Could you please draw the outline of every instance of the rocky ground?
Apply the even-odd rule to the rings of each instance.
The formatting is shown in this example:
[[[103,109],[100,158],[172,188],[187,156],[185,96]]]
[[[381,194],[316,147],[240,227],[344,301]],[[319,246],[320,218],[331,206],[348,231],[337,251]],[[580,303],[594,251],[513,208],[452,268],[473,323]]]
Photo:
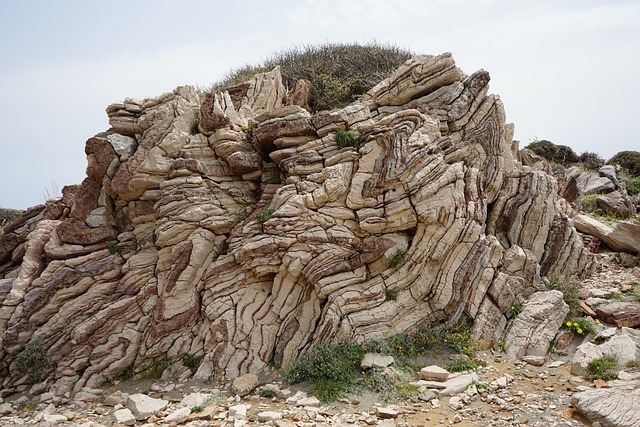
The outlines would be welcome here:
[[[382,402],[377,395],[354,396],[331,404],[323,404],[310,394],[308,387],[298,385],[290,387],[279,382],[279,372],[273,372],[270,378],[244,376],[232,384],[216,385],[194,381],[183,368],[181,380],[141,380],[116,383],[101,389],[86,389],[73,395],[57,396],[47,392],[36,395],[13,395],[0,402],[0,425],[77,426],[90,427],[132,425],[145,426],[248,426],[253,425],[298,426],[349,425],[418,426],[441,425],[478,426],[550,426],[611,425],[640,426],[637,407],[640,367],[620,366],[619,379],[610,381],[591,381],[573,373],[582,341],[592,341],[593,337],[576,336],[563,351],[552,350],[544,360],[510,361],[501,351],[487,350],[477,356],[483,365],[474,372],[450,374],[437,367],[427,367],[421,372],[420,393],[408,402],[394,403]],[[625,301],[635,304],[640,290],[640,268],[624,268],[618,254],[600,254],[601,268],[589,279],[584,281],[580,297],[594,307]],[[632,336],[637,350],[640,337],[636,329],[616,327],[602,323],[597,326],[600,334]],[[605,398],[595,393],[604,392],[608,398],[618,392],[626,403],[601,408]]]

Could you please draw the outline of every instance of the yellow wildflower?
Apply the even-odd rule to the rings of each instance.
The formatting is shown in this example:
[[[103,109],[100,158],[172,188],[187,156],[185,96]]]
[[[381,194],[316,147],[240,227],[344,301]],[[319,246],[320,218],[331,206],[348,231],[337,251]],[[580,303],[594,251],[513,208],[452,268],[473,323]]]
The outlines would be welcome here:
[[[578,322],[573,322],[573,326],[578,327],[579,326]]]
[[[584,331],[580,328],[578,328],[577,331],[578,334],[582,334],[583,332]]]

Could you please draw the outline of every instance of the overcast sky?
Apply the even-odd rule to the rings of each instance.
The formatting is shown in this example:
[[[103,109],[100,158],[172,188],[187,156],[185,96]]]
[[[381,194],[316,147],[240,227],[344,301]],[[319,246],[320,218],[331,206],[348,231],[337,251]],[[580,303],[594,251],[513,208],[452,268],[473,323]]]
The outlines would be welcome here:
[[[522,147],[537,137],[572,147],[577,152],[594,151],[606,159],[622,150],[640,150],[637,134],[640,66],[640,1],[540,0],[304,0],[288,1],[128,0],[91,1],[83,0],[0,0],[0,206],[23,209],[40,203],[66,185],[80,183],[85,177],[84,143],[91,136],[109,128],[104,107],[128,97],[141,98],[159,95],[183,84],[208,86],[233,68],[262,61],[275,51],[297,45],[331,42],[389,42],[417,53],[436,54],[451,51],[460,69],[469,74],[481,68],[491,72],[491,92],[502,96],[509,122],[513,122]]]

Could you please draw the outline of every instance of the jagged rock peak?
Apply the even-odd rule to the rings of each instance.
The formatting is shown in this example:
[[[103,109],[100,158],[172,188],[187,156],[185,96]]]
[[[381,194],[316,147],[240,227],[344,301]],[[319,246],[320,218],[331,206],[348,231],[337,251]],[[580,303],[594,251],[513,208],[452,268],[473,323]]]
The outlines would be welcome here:
[[[7,226],[0,240],[0,366],[7,374],[3,380],[4,394],[28,389],[30,384],[62,392],[91,387],[157,361],[179,362],[186,355],[201,361],[195,377],[227,376],[261,372],[271,361],[286,367],[302,352],[336,334],[361,341],[401,332],[422,323],[449,325],[464,316],[475,320],[475,333],[483,340],[498,340],[511,331],[510,308],[542,288],[540,274],[586,274],[592,263],[568,217],[552,176],[520,165],[513,156],[513,127],[506,123],[502,101],[488,92],[489,74],[483,70],[465,77],[448,54],[413,57],[354,104],[341,109],[310,113],[303,102],[290,102],[277,68],[236,87],[203,95],[186,86],[152,99],[126,101],[107,107],[111,129],[87,140],[87,178],[79,185],[65,188],[61,199],[31,209]],[[544,325],[559,323],[550,317],[564,313],[548,309]],[[518,356],[529,355],[526,343],[519,343]],[[34,360],[47,361],[35,373]]]

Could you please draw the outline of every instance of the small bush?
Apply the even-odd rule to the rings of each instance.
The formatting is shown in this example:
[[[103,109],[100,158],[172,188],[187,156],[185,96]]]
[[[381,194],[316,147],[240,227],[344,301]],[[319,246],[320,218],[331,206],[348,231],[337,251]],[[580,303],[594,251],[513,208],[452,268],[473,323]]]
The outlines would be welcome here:
[[[544,282],[547,288],[551,290],[560,290],[563,294],[563,300],[570,308],[570,314],[576,315],[581,312],[580,306],[579,291],[582,283],[576,278],[571,278],[561,275],[552,275]]]
[[[288,369],[284,376],[285,381],[292,384],[308,380],[312,380],[316,381],[321,380],[344,381],[352,376],[359,368],[361,360],[364,355],[365,351],[362,346],[352,342],[346,341],[337,341],[319,344],[307,353],[299,357],[289,370]]]
[[[452,350],[458,353],[464,354],[471,358],[475,357],[475,352],[478,348],[478,344],[472,332],[473,323],[470,321],[465,321],[463,320],[445,332],[444,338],[443,340],[446,346]]]
[[[601,357],[593,360],[589,362],[586,375],[587,378],[593,380],[597,379],[608,380],[616,379],[618,377],[617,364],[617,358],[613,355],[605,355]]]
[[[170,361],[162,359],[164,360],[153,361],[153,363],[143,368],[137,373],[140,379],[159,379],[166,368],[167,369],[170,365]]]
[[[46,371],[50,369],[54,366],[43,347],[42,339],[36,338],[29,343],[16,357],[15,362],[15,367],[19,370],[28,373],[28,382],[32,385],[41,382]]]
[[[523,308],[522,309],[522,305],[518,303],[514,303],[510,308],[511,317],[515,317],[521,313]]]
[[[480,365],[479,363],[473,360],[462,358],[456,360],[450,364],[445,367],[450,372],[460,372],[472,370],[476,370]]]
[[[580,162],[584,168],[592,170],[598,170],[605,164],[604,159],[597,154],[592,152],[584,152],[580,154],[579,159]]]
[[[260,223],[264,223],[270,219],[275,211],[274,209],[266,209],[261,211],[256,214],[256,218]]]
[[[182,357],[182,361],[184,365],[185,366],[192,370],[195,370],[199,365],[199,360],[195,355],[191,354],[186,354]]]
[[[260,397],[267,399],[271,399],[277,396],[277,393],[273,390],[269,389],[265,389],[260,392]]]
[[[338,129],[335,134],[334,138],[338,147],[344,148],[347,147],[352,147],[357,148],[359,144],[360,135],[357,131],[353,130],[346,130]]]
[[[217,393],[208,396],[202,403],[191,408],[191,413],[199,413],[203,411],[207,407],[211,405],[220,404],[226,402],[226,399],[224,395]]]
[[[370,343],[367,348],[368,351],[377,352],[390,355],[401,359],[409,357],[415,357],[423,355],[426,351],[431,351],[441,346],[440,336],[434,330],[423,325],[404,333],[391,336],[381,341],[374,341]]]
[[[398,292],[397,290],[393,289],[385,289],[385,301],[393,301],[397,300]]]
[[[419,388],[409,383],[411,379],[408,374],[401,370],[395,369],[391,372],[386,372],[380,368],[373,368],[369,374],[359,382],[365,388],[379,394],[382,401],[387,402],[395,402],[408,400],[419,393]]]
[[[597,199],[601,194],[585,194],[587,195],[582,195],[581,200],[581,211],[594,214],[600,212],[597,203]]]
[[[626,185],[627,192],[630,196],[634,196],[640,193],[640,177],[633,177],[625,173],[619,173],[618,178],[624,181]]]
[[[533,152],[551,162],[555,162],[565,166],[579,162],[579,159],[575,152],[569,147],[564,145],[557,145],[547,140],[536,140],[524,147],[533,151]]]
[[[607,163],[612,164],[618,165],[633,177],[640,177],[640,152],[636,151],[622,151],[614,155]]]
[[[116,255],[114,254],[119,253],[123,250],[123,246],[114,242],[110,243],[109,243],[107,248],[109,252],[112,255]]]
[[[399,249],[394,252],[394,253],[389,259],[387,262],[387,267],[391,269],[395,268],[401,264],[404,260],[405,259],[407,254],[407,250],[405,249]]]
[[[575,333],[579,335],[583,335],[592,334],[596,332],[594,324],[589,320],[585,318],[580,318],[576,319],[570,319],[565,322],[564,327]]]
[[[219,90],[243,83],[258,73],[272,70],[278,64],[281,68],[284,86],[291,88],[297,79],[308,79],[312,85],[311,108],[316,111],[342,107],[352,102],[386,77],[412,56],[410,52],[391,45],[383,45],[375,43],[365,44],[344,44],[328,43],[324,45],[296,47],[278,52],[261,64],[253,66],[249,65],[229,73],[225,79],[213,86],[212,90]]]

